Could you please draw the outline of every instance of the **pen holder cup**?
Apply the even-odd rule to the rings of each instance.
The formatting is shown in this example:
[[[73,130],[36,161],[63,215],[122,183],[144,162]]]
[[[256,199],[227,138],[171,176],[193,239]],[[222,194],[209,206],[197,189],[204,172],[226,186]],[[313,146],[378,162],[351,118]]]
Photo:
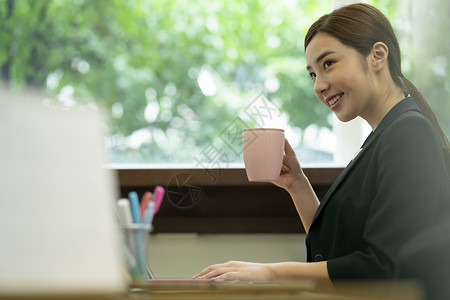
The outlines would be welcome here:
[[[154,278],[153,274],[147,262],[147,245],[152,227],[151,225],[137,224],[130,224],[128,225],[123,225],[122,227],[124,234],[124,251],[126,267],[133,281],[143,281]]]

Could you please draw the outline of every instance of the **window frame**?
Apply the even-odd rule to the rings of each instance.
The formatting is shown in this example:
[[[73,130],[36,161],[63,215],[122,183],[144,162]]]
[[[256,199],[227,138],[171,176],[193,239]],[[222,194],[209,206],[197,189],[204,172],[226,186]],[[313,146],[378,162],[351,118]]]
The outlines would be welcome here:
[[[254,183],[248,181],[244,168],[217,169],[183,168],[149,168],[138,166],[115,166],[112,170],[116,173],[121,197],[126,197],[130,191],[136,191],[140,196],[146,191],[152,191],[156,185],[162,185],[168,192],[173,187],[168,184],[175,175],[182,173],[188,173],[193,175],[199,180],[201,187],[201,200],[190,208],[177,208],[169,198],[167,191],[160,210],[155,217],[153,233],[194,233],[198,234],[269,233],[305,233],[300,219],[289,195],[286,191],[270,183]],[[303,168],[320,200],[342,171],[342,167]],[[207,174],[210,172],[223,173],[214,180]]]

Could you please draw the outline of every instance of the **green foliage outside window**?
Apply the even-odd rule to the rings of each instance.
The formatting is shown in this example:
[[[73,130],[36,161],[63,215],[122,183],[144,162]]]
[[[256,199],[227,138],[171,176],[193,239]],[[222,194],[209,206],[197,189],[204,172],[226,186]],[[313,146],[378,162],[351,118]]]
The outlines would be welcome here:
[[[292,127],[298,128],[299,136],[310,124],[331,129],[329,110],[315,99],[312,85],[305,68],[303,38],[309,25],[321,15],[333,9],[331,1],[284,0],[236,1],[215,0],[207,1],[157,0],[0,0],[0,69],[1,81],[11,88],[31,87],[43,90],[57,101],[69,106],[75,103],[93,104],[106,110],[110,118],[110,136],[108,144],[115,162],[193,163],[196,154],[217,139],[221,134],[261,92],[278,108]],[[397,5],[395,1],[371,1],[391,17],[395,17]],[[436,56],[448,61],[448,49]],[[444,85],[450,76],[448,72],[439,77]],[[414,74],[414,64],[405,75]],[[244,120],[250,127],[256,124],[250,120]],[[232,153],[234,162],[240,159]]]

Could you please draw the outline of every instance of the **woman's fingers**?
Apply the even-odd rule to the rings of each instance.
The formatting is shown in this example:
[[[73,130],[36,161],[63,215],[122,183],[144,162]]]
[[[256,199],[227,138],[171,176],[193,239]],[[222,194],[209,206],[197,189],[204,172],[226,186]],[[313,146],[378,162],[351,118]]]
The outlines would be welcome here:
[[[213,279],[219,276],[224,274],[224,272],[227,272],[223,269],[214,269],[202,275],[194,277],[196,279]]]
[[[237,272],[229,272],[222,274],[218,276],[211,278],[212,280],[217,281],[230,281],[239,280],[239,277]]]
[[[266,279],[266,269],[263,264],[244,262],[235,261],[231,261],[226,263],[222,264],[213,265],[208,267],[203,271],[193,277],[195,279],[199,279],[228,280],[262,280]]]
[[[229,267],[226,266],[226,264],[214,264],[216,265],[212,265],[206,268],[202,271],[193,277],[195,279],[211,279],[215,277],[219,276],[223,274],[229,270]]]
[[[193,277],[194,279],[203,278],[208,274],[213,271],[219,266],[217,265],[212,265],[210,266],[209,266]]]
[[[289,172],[290,170],[290,168],[284,164],[283,163],[281,170],[281,171],[285,173],[285,172]]]
[[[291,146],[287,139],[285,139],[285,155],[294,156],[295,156],[295,152]]]
[[[295,152],[289,143],[287,139],[286,138],[285,147],[285,154],[283,159],[283,163],[282,170],[284,173],[288,172],[292,170],[295,174],[301,171],[301,168],[297,158]]]
[[[296,164],[297,162],[296,156],[295,152],[289,143],[287,139],[285,141],[285,153],[283,159],[283,166],[287,168],[283,168],[282,166],[282,171],[286,172],[290,170],[292,168],[292,164]]]

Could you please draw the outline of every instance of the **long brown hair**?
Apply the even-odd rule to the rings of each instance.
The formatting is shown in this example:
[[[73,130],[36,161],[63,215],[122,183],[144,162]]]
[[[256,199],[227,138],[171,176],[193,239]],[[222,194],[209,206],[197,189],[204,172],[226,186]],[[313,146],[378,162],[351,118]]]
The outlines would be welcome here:
[[[326,33],[334,37],[344,44],[353,48],[363,57],[367,57],[376,42],[382,42],[386,44],[389,49],[388,60],[390,74],[394,82],[402,89],[405,94],[410,94],[415,100],[422,112],[433,124],[438,132],[442,146],[446,155],[447,170],[450,170],[450,144],[436,117],[424,96],[418,90],[410,81],[403,76],[401,69],[401,59],[400,48],[394,31],[388,19],[376,8],[367,4],[359,3],[341,7],[329,14],[324,15],[317,20],[309,29],[306,35],[304,44],[305,50],[315,35],[320,32]]]

